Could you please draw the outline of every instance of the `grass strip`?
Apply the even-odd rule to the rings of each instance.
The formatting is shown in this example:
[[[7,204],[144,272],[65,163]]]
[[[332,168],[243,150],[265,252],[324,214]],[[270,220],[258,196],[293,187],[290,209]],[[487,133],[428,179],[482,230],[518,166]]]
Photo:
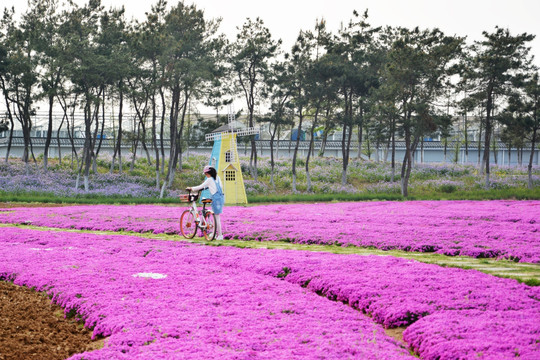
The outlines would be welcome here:
[[[369,193],[347,194],[343,193],[331,194],[306,194],[266,195],[248,196],[249,203],[269,203],[292,202],[318,202],[341,201],[393,201],[416,200],[502,200],[506,199],[525,200],[536,200],[540,199],[540,188],[534,188],[532,189],[503,189],[479,190],[463,192],[443,193],[434,192],[430,193],[416,193],[412,191],[410,196],[405,198],[399,194],[387,193]]]
[[[248,196],[248,203],[254,204],[271,203],[312,202],[375,201],[433,200],[502,200],[506,199],[521,200],[540,200],[540,187],[531,189],[499,189],[446,193],[439,192],[423,193],[417,193],[413,191],[409,197],[405,198],[399,194],[391,193],[357,193],[353,194],[345,193],[318,194],[314,193],[284,194],[279,194]],[[8,193],[0,191],[0,202],[44,203],[67,204],[181,204],[180,200],[176,198],[139,198],[115,196],[107,196],[95,194],[85,194],[75,197],[64,197],[46,193]]]

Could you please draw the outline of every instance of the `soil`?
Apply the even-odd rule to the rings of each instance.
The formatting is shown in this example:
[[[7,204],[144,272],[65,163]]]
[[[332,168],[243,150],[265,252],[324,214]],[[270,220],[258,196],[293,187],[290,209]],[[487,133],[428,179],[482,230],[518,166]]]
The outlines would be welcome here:
[[[102,348],[104,344],[104,339],[91,341],[92,332],[74,319],[65,319],[63,309],[52,303],[47,295],[24,287],[17,286],[8,282],[0,281],[0,360],[37,359],[41,360],[66,359],[74,354]]]
[[[396,340],[406,348],[408,347],[408,345],[403,339],[403,333],[406,329],[408,327],[397,327],[399,328],[385,329],[385,331],[386,335],[390,336]]]

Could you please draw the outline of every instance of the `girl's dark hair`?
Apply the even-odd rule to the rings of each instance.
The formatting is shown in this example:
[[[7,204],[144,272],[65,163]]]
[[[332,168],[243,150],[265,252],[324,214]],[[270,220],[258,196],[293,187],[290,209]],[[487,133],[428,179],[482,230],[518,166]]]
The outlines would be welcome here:
[[[215,168],[211,167],[210,168],[208,171],[208,172],[212,177],[215,181],[216,180],[217,174],[217,172]]]

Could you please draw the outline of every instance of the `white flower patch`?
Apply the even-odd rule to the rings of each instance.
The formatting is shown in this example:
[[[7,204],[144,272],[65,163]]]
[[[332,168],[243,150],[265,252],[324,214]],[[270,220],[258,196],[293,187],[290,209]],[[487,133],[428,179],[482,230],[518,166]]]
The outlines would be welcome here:
[[[50,248],[31,248],[28,250],[39,251],[51,251],[54,249]]]
[[[139,277],[157,279],[163,279],[167,277],[167,275],[166,274],[154,273],[138,273],[131,276],[135,277]]]

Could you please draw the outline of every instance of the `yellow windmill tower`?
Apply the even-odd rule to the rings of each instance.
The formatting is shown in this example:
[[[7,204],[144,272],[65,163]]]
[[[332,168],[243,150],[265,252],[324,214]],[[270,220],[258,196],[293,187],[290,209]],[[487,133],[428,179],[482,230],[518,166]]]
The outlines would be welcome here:
[[[211,156],[209,161],[209,165],[215,167],[219,176],[223,182],[223,189],[225,196],[225,204],[247,204],[247,199],[237,148],[237,137],[260,134],[260,129],[255,127],[240,129],[235,129],[235,115],[232,106],[229,106],[228,121],[228,125],[224,131],[213,132],[205,136],[206,141],[213,141],[214,143]]]

